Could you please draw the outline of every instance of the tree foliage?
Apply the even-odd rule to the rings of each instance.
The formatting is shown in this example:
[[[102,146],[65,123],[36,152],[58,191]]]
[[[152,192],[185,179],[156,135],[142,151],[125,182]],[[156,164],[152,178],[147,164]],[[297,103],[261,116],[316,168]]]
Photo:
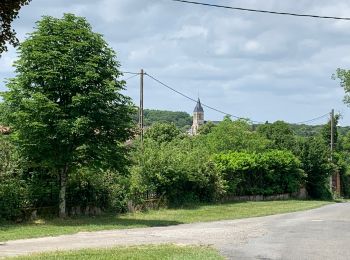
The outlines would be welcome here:
[[[257,132],[259,133],[268,139],[271,140],[271,146],[273,149],[286,150],[294,151],[296,148],[296,138],[293,132],[288,124],[282,121],[277,121],[271,124],[267,123],[268,124],[261,125],[257,128]]]
[[[269,142],[268,140],[252,130],[251,126],[245,121],[241,120],[233,121],[226,117],[223,121],[213,128],[211,132],[203,137],[203,138],[207,144],[207,148],[213,153],[218,153],[228,151],[262,151],[267,148]]]
[[[303,170],[307,173],[306,186],[308,192],[311,197],[325,199],[330,198],[331,195],[329,189],[329,178],[334,171],[334,166],[330,161],[330,154],[328,146],[325,143],[321,136],[316,137],[311,137],[303,141],[301,145],[301,152],[299,156],[301,160],[303,166]]]
[[[228,191],[230,194],[241,195],[268,195],[298,192],[304,180],[304,173],[301,169],[301,163],[290,151],[279,151],[277,150],[260,153],[234,152],[225,153],[215,156],[215,161],[228,184]]]
[[[331,130],[331,121],[329,120],[326,125],[323,126],[321,131],[321,135],[323,138],[326,144],[330,145],[332,131]],[[340,115],[338,114],[334,116],[333,135],[334,148],[337,148],[338,140],[338,134],[337,127],[340,117]]]
[[[26,194],[26,185],[20,178],[20,170],[18,166],[18,161],[17,154],[15,148],[8,139],[8,137],[0,134],[0,197],[0,219],[12,219],[18,216],[20,212],[20,206],[25,206],[26,202],[23,198]]]
[[[207,122],[203,125],[200,126],[198,131],[199,133],[200,134],[205,135],[211,133],[216,126],[212,121],[209,121]]]
[[[153,124],[158,123],[173,123],[175,124],[177,128],[185,130],[189,129],[192,124],[192,118],[189,114],[185,112],[160,110],[149,109],[145,109],[144,112],[144,123],[146,127],[152,126]],[[134,121],[137,122],[138,118],[136,114],[134,114]]]
[[[16,17],[17,19],[20,8],[24,5],[28,5],[31,0],[1,0],[0,5],[0,54],[7,50],[6,44],[9,43],[13,45],[13,46],[17,46],[18,44],[18,40],[17,40],[15,31],[11,28],[11,24]]]
[[[174,123],[158,123],[160,122],[153,124],[151,127],[146,130],[145,134],[145,138],[149,138],[160,143],[165,142],[169,142],[173,140],[181,135],[181,131],[178,129]]]
[[[121,74],[118,69],[120,65],[116,59],[114,51],[108,47],[101,35],[92,32],[91,27],[84,18],[77,17],[71,14],[65,14],[62,20],[47,16],[37,23],[37,29],[19,46],[19,59],[15,64],[17,75],[6,84],[9,90],[3,96],[8,111],[7,122],[13,132],[12,136],[14,141],[19,148],[20,155],[28,161],[28,167],[42,167],[60,176],[61,185],[60,197],[61,215],[65,216],[65,196],[66,178],[68,174],[78,167],[84,166],[115,169],[122,171],[126,161],[123,143],[130,135],[132,108],[130,99],[120,94],[120,90],[124,89],[125,82],[116,80]]]
[[[194,139],[188,138],[175,139],[170,142],[158,142],[150,138],[146,138],[144,144],[136,146],[133,156],[133,165],[131,170],[133,183],[132,184],[134,192],[147,191],[153,191],[160,196],[165,196],[170,204],[178,204],[186,202],[203,201],[211,201],[219,197],[224,193],[224,183],[213,162],[210,161],[208,152]]]
[[[342,88],[343,86],[345,93],[345,95],[343,100],[345,104],[350,105],[350,71],[345,69],[342,69],[338,68],[335,75],[333,75],[334,80],[336,78],[338,78],[340,80],[340,84]]]

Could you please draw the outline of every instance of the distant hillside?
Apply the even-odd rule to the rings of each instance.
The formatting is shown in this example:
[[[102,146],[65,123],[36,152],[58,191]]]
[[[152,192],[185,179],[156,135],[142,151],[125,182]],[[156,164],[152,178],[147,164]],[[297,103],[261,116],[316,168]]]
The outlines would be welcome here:
[[[144,122],[145,126],[150,126],[156,122],[166,122],[170,123],[173,122],[177,127],[182,129],[186,128],[190,128],[192,124],[192,116],[186,112],[172,111],[160,110],[148,109],[144,109]],[[291,129],[293,130],[296,135],[305,137],[309,136],[313,136],[320,132],[323,126],[324,125],[309,125],[301,124],[303,125],[294,124],[290,124]],[[338,126],[338,131],[340,135],[344,135],[350,131],[350,126],[346,126],[342,127]],[[137,113],[134,117],[135,122],[139,121]]]
[[[296,135],[307,137],[305,136],[313,136],[319,133],[324,125],[309,125],[301,124],[303,125],[290,124],[291,129],[295,132]],[[350,130],[350,126],[346,126],[344,127],[338,126],[338,132],[340,135],[344,135],[348,133]]]
[[[170,123],[172,122],[179,128],[189,128],[192,124],[192,116],[185,112],[178,112],[162,110],[145,109],[144,112],[144,125],[146,126],[150,126],[154,123],[157,122],[166,122]],[[135,120],[137,123],[138,117],[138,115],[135,115]]]

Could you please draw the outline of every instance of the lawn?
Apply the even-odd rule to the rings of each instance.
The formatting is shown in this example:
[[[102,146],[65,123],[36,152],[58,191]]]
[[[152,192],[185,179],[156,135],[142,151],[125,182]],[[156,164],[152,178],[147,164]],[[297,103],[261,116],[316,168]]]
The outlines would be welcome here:
[[[24,259],[29,260],[45,260],[56,259],[69,260],[82,259],[86,260],[101,259],[116,259],[120,260],[125,259],[155,260],[162,259],[183,260],[187,259],[196,260],[196,259],[200,260],[207,259],[211,260],[218,259],[223,260],[224,258],[215,250],[209,247],[165,245],[160,245],[156,246],[123,247],[119,247],[107,249],[88,249],[73,251],[65,251],[49,253],[37,254],[15,258],[10,258],[13,259],[20,260]]]
[[[153,210],[146,212],[141,212],[118,215],[107,215],[96,217],[88,217],[70,218],[63,220],[57,218],[53,219],[39,219],[32,222],[21,224],[16,224],[4,223],[0,224],[0,241],[5,241],[10,240],[67,234],[71,234],[84,231],[92,231],[116,229],[136,228],[145,227],[175,225],[185,223],[201,222],[262,216],[311,209],[331,203],[324,201],[300,200],[287,200],[285,201],[244,202],[240,202],[217,204],[203,204],[185,208],[177,209],[169,209]]]

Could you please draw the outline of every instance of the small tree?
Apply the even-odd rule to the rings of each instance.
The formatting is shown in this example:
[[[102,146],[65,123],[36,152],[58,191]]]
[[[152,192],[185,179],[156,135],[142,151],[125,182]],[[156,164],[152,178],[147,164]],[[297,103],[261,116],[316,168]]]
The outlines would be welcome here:
[[[302,141],[300,154],[299,156],[303,166],[303,169],[307,175],[306,182],[306,186],[308,193],[312,198],[323,199],[328,199],[332,196],[329,191],[329,178],[334,170],[335,165],[329,161],[330,155],[328,146],[325,143],[321,136],[314,137],[310,137]]]
[[[28,163],[28,167],[42,167],[58,175],[60,183],[59,201],[59,215],[63,218],[66,214],[66,185],[68,176],[75,168],[84,166],[122,170],[126,162],[123,142],[129,138],[132,124],[131,117],[133,109],[129,99],[118,92],[124,88],[125,82],[116,80],[122,73],[118,70],[119,64],[116,60],[114,51],[109,48],[100,34],[92,32],[91,27],[84,18],[78,17],[71,14],[65,14],[62,20],[47,16],[37,23],[37,28],[19,47],[19,59],[15,64],[17,75],[7,85],[9,91],[3,94],[6,110],[6,120],[12,131],[13,141],[18,145],[20,154]]]

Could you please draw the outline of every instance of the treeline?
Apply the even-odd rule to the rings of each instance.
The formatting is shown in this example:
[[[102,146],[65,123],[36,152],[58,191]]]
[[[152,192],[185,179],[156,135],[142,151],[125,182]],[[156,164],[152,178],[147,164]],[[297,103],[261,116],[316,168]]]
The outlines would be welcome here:
[[[200,135],[190,136],[173,123],[155,123],[146,130],[143,143],[137,136],[131,143],[126,144],[128,161],[125,171],[106,170],[83,166],[72,171],[67,182],[67,207],[71,215],[86,212],[87,208],[123,212],[127,210],[128,204],[141,205],[148,199],[144,194],[151,194],[166,201],[169,206],[177,206],[186,203],[217,201],[229,196],[254,195],[269,195],[298,192],[302,186],[306,188],[310,197],[317,199],[331,199],[329,179],[332,174],[339,173],[342,186],[339,196],[350,197],[350,180],[348,167],[350,158],[350,133],[343,134],[335,129],[335,151],[330,162],[330,122],[322,126],[319,131],[311,136],[298,136],[290,125],[282,121],[255,126],[241,120],[233,121],[227,117],[218,124],[207,123],[200,128]],[[1,217],[10,219],[22,215],[22,208],[35,208],[56,207],[59,202],[59,178],[44,168],[26,168],[15,146],[11,141],[11,136],[2,135],[0,139],[0,152],[3,159],[0,163],[0,198]]]
[[[136,141],[133,146],[132,158],[133,162],[130,172],[132,179],[132,191],[144,191],[151,190],[160,196],[165,196],[170,204],[179,204],[190,201],[213,201],[228,195],[269,195],[283,193],[291,193],[299,191],[301,187],[305,187],[312,198],[329,200],[332,196],[329,185],[329,179],[331,175],[338,172],[342,180],[342,196],[349,196],[348,158],[350,134],[336,136],[336,151],[333,156],[333,161],[330,161],[329,136],[330,129],[329,124],[325,125],[318,134],[310,137],[303,137],[297,136],[288,124],[282,121],[258,126],[255,131],[246,121],[233,121],[227,117],[217,125],[211,124],[203,126],[200,136],[189,136],[177,131],[175,125],[158,123],[154,124],[145,135],[144,145]]]
[[[281,121],[254,126],[243,120],[233,121],[227,117],[218,124],[208,123],[202,126],[197,136],[189,136],[186,131],[192,123],[188,113],[145,110],[146,131],[142,142],[138,136],[139,130],[136,123],[136,108],[128,97],[122,94],[126,82],[118,79],[121,74],[115,52],[109,47],[100,34],[94,33],[85,19],[66,13],[62,19],[45,16],[37,24],[36,30],[19,46],[19,58],[15,63],[17,75],[7,83],[8,91],[1,93],[0,114],[0,126],[2,130],[0,136],[0,219],[22,221],[37,210],[39,214],[50,213],[64,217],[68,215],[97,214],[103,211],[124,212],[133,205],[142,205],[150,196],[162,199],[167,206],[180,205],[186,203],[216,201],[235,195],[266,195],[297,192],[301,187],[305,187],[312,198],[327,199],[331,198],[329,179],[332,174],[339,173],[342,183],[342,196],[350,196],[348,168],[350,155],[350,134],[334,130],[335,151],[331,158],[329,142],[331,129],[329,122],[312,135],[298,135],[290,125]]]
[[[144,125],[147,127],[151,126],[155,123],[173,123],[180,129],[184,131],[188,130],[192,124],[192,116],[186,112],[174,111],[161,110],[149,109],[144,109]],[[317,125],[295,124],[287,123],[292,131],[298,136],[304,137],[317,136],[323,129],[324,125]],[[350,130],[350,126],[337,126],[337,132],[341,135],[346,135]],[[138,113],[134,113],[133,119],[136,124],[138,121]],[[259,127],[260,124],[254,124],[253,127],[255,128]]]
[[[144,112],[144,124],[147,128],[155,123],[173,123],[179,128],[183,130],[187,130],[191,127],[192,123],[192,118],[187,112],[171,111],[161,110],[149,109],[145,109]],[[138,121],[138,115],[136,112],[133,117],[134,122],[137,123]]]
[[[90,213],[87,209],[113,210],[119,212],[125,212],[132,201],[132,205],[142,205],[147,198],[144,194],[151,194],[164,200],[168,206],[176,206],[188,203],[218,201],[228,196],[255,195],[269,195],[297,192],[305,186],[310,197],[318,199],[330,199],[332,195],[329,190],[329,179],[332,174],[339,172],[342,182],[342,196],[346,197],[350,196],[348,168],[350,155],[350,134],[345,135],[337,134],[335,139],[336,149],[331,163],[330,158],[329,139],[330,125],[326,124],[317,135],[310,137],[300,137],[293,132],[288,124],[281,121],[265,124],[255,128],[246,121],[226,119],[216,125],[203,126],[199,135],[191,136],[183,132],[173,124],[165,123],[155,123],[146,131],[143,143],[137,138],[127,145],[129,164],[123,173],[110,170],[98,169],[94,167],[80,167],[71,172],[67,185],[67,206],[69,214]],[[0,152],[3,159],[0,163],[0,198],[1,217],[13,219],[21,215],[23,208],[33,208],[58,207],[59,178],[43,168],[25,168],[14,145],[10,142],[10,136],[2,135],[0,139]]]

